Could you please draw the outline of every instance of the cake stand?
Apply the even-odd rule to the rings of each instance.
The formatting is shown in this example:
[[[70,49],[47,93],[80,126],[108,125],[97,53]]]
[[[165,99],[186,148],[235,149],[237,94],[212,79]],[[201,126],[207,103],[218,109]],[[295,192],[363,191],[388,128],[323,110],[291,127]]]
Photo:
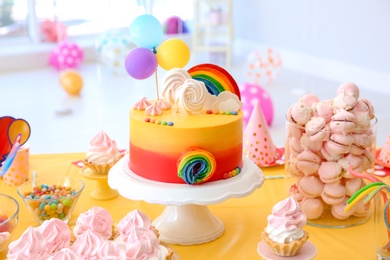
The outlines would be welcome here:
[[[84,167],[80,169],[80,174],[84,177],[88,179],[96,181],[96,185],[95,187],[90,194],[90,198],[97,200],[108,200],[116,198],[118,195],[118,191],[110,188],[108,184],[108,176],[103,174],[99,175],[98,174],[94,174],[89,168]]]
[[[170,244],[189,245],[206,243],[216,239],[222,235],[224,231],[224,226],[223,222],[213,215],[209,210],[207,205],[220,203],[230,198],[247,196],[262,185],[264,181],[264,176],[261,170],[249,159],[243,158],[243,166],[240,174],[230,179],[207,183],[200,185],[175,184],[152,181],[141,177],[132,172],[128,167],[128,155],[113,166],[110,171],[108,177],[108,183],[111,188],[117,189],[120,194],[125,197],[132,200],[142,200],[148,203],[165,205],[166,206],[162,214],[153,221],[153,225],[159,230],[161,240]]]

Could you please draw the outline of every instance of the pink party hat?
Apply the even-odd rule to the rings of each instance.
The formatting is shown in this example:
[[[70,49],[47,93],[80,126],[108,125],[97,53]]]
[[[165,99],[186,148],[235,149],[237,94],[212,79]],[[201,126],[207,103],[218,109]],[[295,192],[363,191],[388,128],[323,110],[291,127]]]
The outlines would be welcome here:
[[[386,141],[384,145],[379,151],[380,151],[378,155],[377,153],[376,163],[380,165],[384,166],[388,168],[390,167],[390,135],[389,133]]]
[[[264,166],[268,166],[273,165],[275,161],[279,159],[279,155],[277,150],[273,143],[269,130],[268,125],[266,121],[259,102],[256,102],[251,114],[244,132],[244,140],[243,151],[245,156],[255,162],[259,167]]]

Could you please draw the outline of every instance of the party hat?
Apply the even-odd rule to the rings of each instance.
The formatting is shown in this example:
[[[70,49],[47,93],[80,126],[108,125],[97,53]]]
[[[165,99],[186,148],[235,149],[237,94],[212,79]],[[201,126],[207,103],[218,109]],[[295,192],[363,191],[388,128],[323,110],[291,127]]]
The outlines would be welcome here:
[[[379,154],[377,154],[376,163],[385,167],[390,168],[390,132],[384,145],[380,150]]]
[[[266,121],[259,102],[256,102],[244,132],[244,140],[243,151],[245,156],[255,162],[259,167],[272,165],[278,158],[279,160],[279,155],[270,135],[268,125]]]

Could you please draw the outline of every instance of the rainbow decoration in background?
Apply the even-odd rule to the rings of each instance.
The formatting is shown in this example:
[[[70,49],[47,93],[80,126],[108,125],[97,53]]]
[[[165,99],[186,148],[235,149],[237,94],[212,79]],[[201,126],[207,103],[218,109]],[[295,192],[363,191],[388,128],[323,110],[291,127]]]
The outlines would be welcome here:
[[[205,63],[194,66],[188,70],[188,72],[192,78],[203,82],[210,93],[217,96],[224,91],[229,91],[237,95],[241,101],[241,96],[239,88],[235,80],[226,70],[221,67],[214,64]]]
[[[209,152],[205,150],[198,148],[189,148],[184,151],[182,155],[178,161],[178,176],[184,180],[188,184],[192,185],[201,183],[207,181],[214,174],[216,167],[216,161],[213,155]]]

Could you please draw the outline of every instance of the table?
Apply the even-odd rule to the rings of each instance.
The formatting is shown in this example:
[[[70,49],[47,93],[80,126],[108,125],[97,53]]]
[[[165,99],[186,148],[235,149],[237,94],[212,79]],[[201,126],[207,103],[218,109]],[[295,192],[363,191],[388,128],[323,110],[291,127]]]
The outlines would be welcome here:
[[[188,246],[171,245],[183,260],[189,259],[193,260],[200,259],[261,259],[256,250],[258,244],[261,240],[261,233],[267,224],[266,218],[271,212],[273,205],[287,196],[286,187],[283,179],[266,179],[262,187],[245,198],[231,198],[224,202],[214,205],[209,205],[209,210],[225,224],[224,234],[214,241],[205,244]],[[69,225],[74,225],[78,215],[96,205],[106,208],[111,212],[113,219],[117,222],[129,212],[135,209],[143,211],[153,220],[161,214],[166,206],[155,204],[151,204],[141,201],[132,201],[120,196],[112,200],[104,201],[98,201],[91,199],[89,195],[95,185],[92,180],[88,180],[79,174],[79,168],[71,163],[84,158],[85,153],[71,153],[69,154],[30,154],[30,173],[35,170],[38,176],[63,175],[78,177],[84,181],[85,187],[72,216],[69,221]],[[374,242],[373,225],[373,217],[366,223],[359,226],[340,229],[319,228],[310,226],[304,227],[310,234],[309,241],[316,245],[318,252],[315,260],[342,259],[367,260],[376,259]],[[30,226],[38,226],[17,194],[16,188],[7,186],[0,179],[0,192],[8,194],[17,199],[20,204],[19,222],[11,240],[16,240]],[[283,171],[283,166],[262,169],[265,176],[270,175],[280,175]],[[6,252],[0,253],[0,259],[5,259]]]

